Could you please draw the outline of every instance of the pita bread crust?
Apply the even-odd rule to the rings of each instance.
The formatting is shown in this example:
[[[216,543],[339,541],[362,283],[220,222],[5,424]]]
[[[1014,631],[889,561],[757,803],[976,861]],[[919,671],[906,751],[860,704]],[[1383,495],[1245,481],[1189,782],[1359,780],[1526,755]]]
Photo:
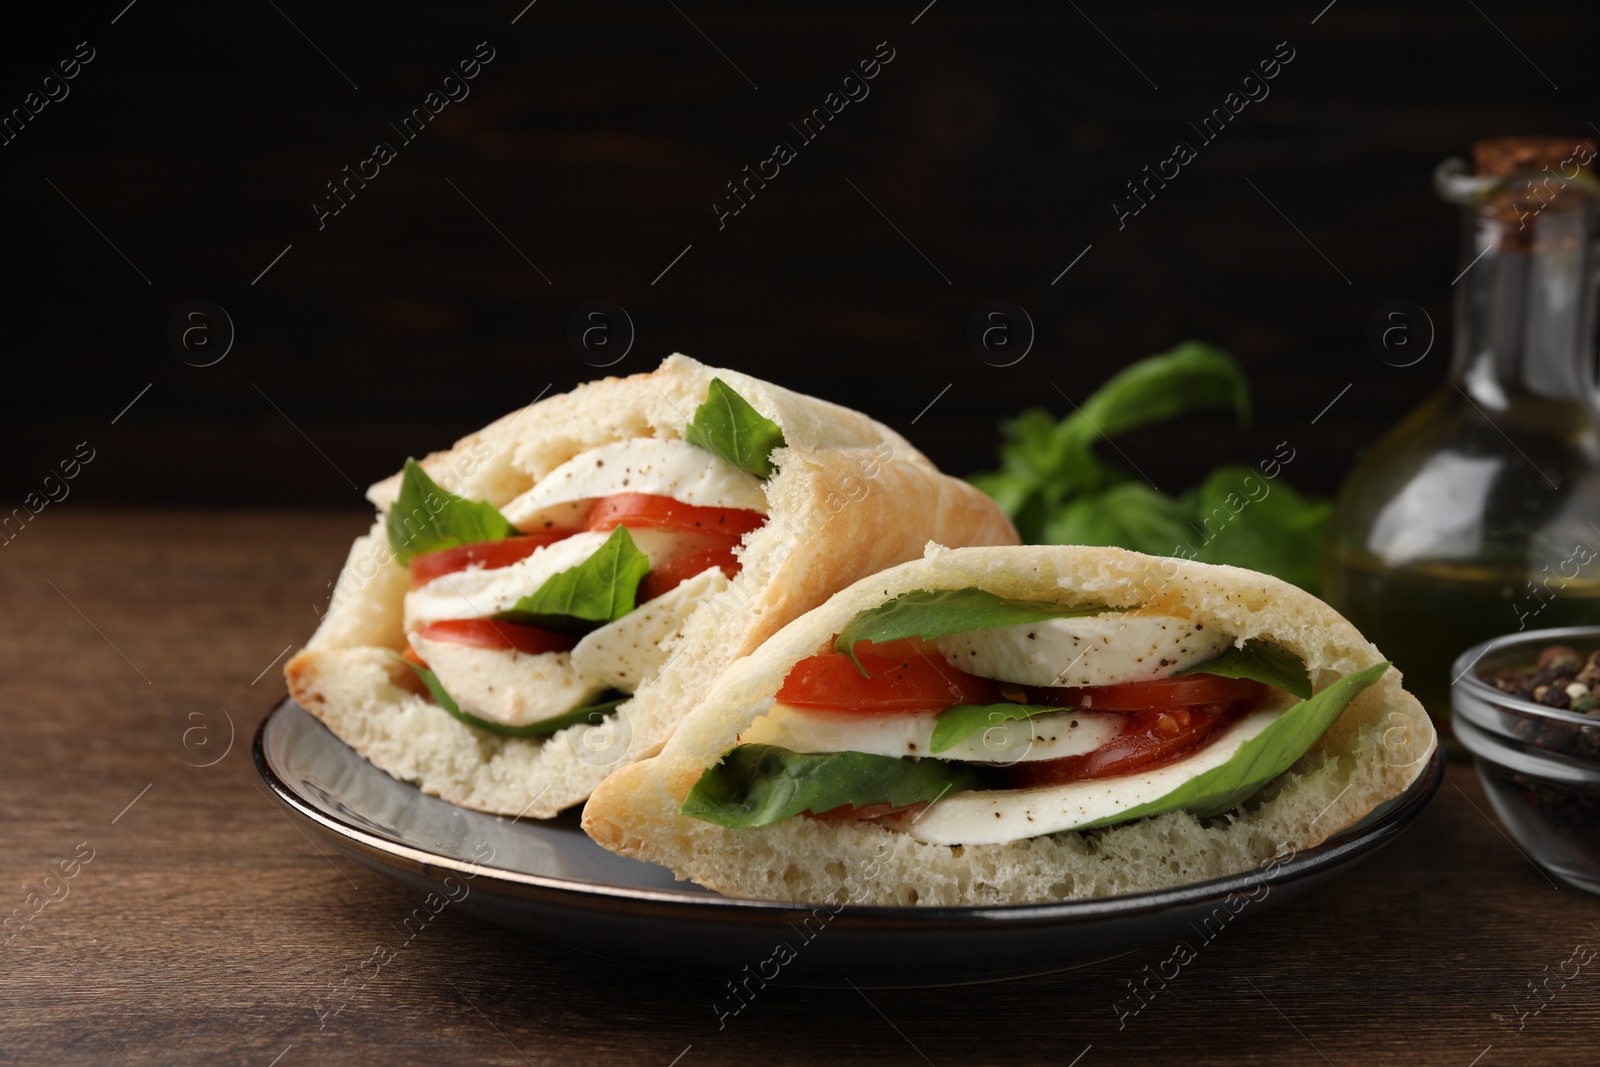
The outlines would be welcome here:
[[[770,521],[746,538],[741,572],[726,591],[699,607],[669,645],[669,664],[622,706],[606,726],[574,726],[549,738],[506,738],[464,725],[427,699],[409,671],[391,658],[405,647],[401,605],[410,577],[389,551],[382,519],[353,546],[319,631],[285,667],[290,695],[377,767],[453,803],[499,814],[547,817],[584,800],[601,780],[623,763],[653,755],[726,666],[754,649],[788,622],[865,575],[916,557],[929,537],[955,544],[1016,544],[1016,531],[995,504],[967,483],[943,475],[901,436],[860,413],[675,354],[652,373],[592,382],[509,415],[421,463],[453,493],[503,505],[572,456],[608,442],[646,436],[678,438],[717,375],[783,428],[788,446],[774,455],[779,472],[766,482]],[[397,495],[399,474],[373,485],[368,497],[385,510]]]
[[[1268,638],[1305,659],[1316,690],[1351,672],[1383,660],[1377,649],[1330,607],[1296,587],[1261,573],[1107,548],[1040,546],[947,549],[930,544],[927,556],[857,582],[774,635],[758,652],[729,669],[656,757],[619,770],[595,791],[585,808],[582,825],[598,843],[615,852],[666,866],[679,876],[732,896],[787,901],[830,902],[846,891],[850,902],[868,904],[993,905],[1073,899],[1171,887],[1253,869],[1279,856],[1316,845],[1406,789],[1422,772],[1437,742],[1431,721],[1393,668],[1361,695],[1311,751],[1234,816],[1208,825],[1181,811],[1099,831],[1061,834],[1005,844],[952,846],[926,844],[870,822],[827,822],[800,817],[757,829],[730,829],[682,816],[675,810],[704,769],[732,747],[797,661],[825,649],[854,615],[909,590],[981,587],[1002,596],[1128,608],[1145,607],[1223,628],[1238,639]]]

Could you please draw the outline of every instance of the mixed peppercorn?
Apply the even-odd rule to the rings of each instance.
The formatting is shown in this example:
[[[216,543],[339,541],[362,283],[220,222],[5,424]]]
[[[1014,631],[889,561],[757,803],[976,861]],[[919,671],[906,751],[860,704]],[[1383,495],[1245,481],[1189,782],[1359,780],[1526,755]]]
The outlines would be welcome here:
[[[1546,749],[1589,760],[1600,760],[1600,648],[1586,656],[1565,645],[1549,645],[1541,654],[1533,669],[1498,670],[1482,675],[1483,679],[1504,693],[1568,712],[1578,712],[1596,721],[1594,727],[1555,718],[1541,718],[1530,715],[1515,715],[1510,722],[1510,731],[1537,749]]]
[[[1502,691],[1554,708],[1569,710],[1594,715],[1600,707],[1600,649],[1585,657],[1571,647],[1563,645],[1550,645],[1542,651],[1533,669],[1506,669],[1485,676],[1484,680]]]

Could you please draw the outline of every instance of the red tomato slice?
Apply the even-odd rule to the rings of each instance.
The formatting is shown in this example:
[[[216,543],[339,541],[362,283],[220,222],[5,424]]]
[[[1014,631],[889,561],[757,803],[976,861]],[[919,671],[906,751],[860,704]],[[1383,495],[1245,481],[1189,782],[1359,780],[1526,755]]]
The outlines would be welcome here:
[[[790,671],[776,697],[780,703],[816,710],[854,714],[874,714],[939,710],[962,703],[994,704],[1002,699],[995,682],[953,668],[941,660],[924,657],[891,658],[863,655],[860,661],[870,677],[864,677],[851,660],[843,654],[829,651],[798,662]]]
[[[1180,759],[1201,747],[1223,728],[1237,718],[1225,704],[1205,707],[1129,713],[1129,722],[1119,737],[1084,755],[1044,761],[1022,761],[1010,766],[1008,773],[1014,788],[1032,788],[1127,775],[1161,767]]]
[[[640,583],[637,599],[641,603],[655,598],[713,566],[719,567],[730,580],[739,573],[740,563],[733,553],[737,542],[729,540],[723,544],[681,554],[652,569]]]
[[[570,535],[570,531],[554,533],[514,536],[500,540],[468,544],[418,555],[410,560],[410,569],[413,587],[418,587],[442,575],[464,570],[476,563],[486,569],[504,568],[518,562],[540,548],[561,540]]]
[[[584,528],[592,532],[608,532],[620,525],[636,528],[653,528],[714,534],[737,541],[746,533],[763,526],[767,516],[754,510],[692,506],[666,496],[638,493],[624,493],[600,499],[592,507]]]
[[[1187,676],[1099,687],[1031,687],[1027,690],[1029,702],[1099,711],[1145,711],[1235,703],[1256,698],[1266,690],[1267,686],[1253,680],[1227,678],[1215,675],[1199,674]]]
[[[418,629],[417,634],[426,640],[445,641],[481,648],[496,649],[513,649],[530,654],[570,650],[577,643],[575,638],[543,629],[482,618],[476,619],[441,620],[427,624]]]

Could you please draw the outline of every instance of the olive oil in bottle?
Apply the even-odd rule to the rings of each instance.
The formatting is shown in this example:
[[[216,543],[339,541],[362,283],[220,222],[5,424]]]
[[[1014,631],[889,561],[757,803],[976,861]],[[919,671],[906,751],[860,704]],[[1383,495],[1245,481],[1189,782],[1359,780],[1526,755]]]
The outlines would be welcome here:
[[[1449,381],[1368,451],[1346,482],[1330,522],[1324,565],[1324,596],[1390,658],[1442,728],[1448,724],[1451,664],[1470,645],[1502,633],[1600,622],[1600,403],[1594,341],[1600,249],[1597,245],[1600,187],[1591,175],[1596,146],[1581,139],[1515,138],[1478,143],[1475,175],[1453,160],[1435,174],[1441,195],[1464,206],[1465,238],[1455,314],[1455,342]]]
[[[1389,568],[1376,558],[1334,555],[1326,563],[1330,584],[1324,593],[1358,629],[1404,671],[1406,687],[1439,719],[1450,704],[1451,667],[1462,651],[1487,637],[1517,630],[1519,619],[1530,629],[1600,623],[1600,582],[1591,576],[1565,583],[1553,582],[1548,592],[1539,582],[1530,591],[1525,571],[1438,563],[1408,568]]]

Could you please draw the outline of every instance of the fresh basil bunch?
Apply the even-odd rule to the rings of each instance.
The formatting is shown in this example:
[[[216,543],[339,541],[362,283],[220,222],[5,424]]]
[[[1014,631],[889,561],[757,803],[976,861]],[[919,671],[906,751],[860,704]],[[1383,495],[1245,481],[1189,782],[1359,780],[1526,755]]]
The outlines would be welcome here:
[[[1070,414],[1058,421],[1044,408],[1032,408],[1001,424],[1000,469],[970,477],[1012,517],[1025,543],[1119,546],[1158,555],[1180,555],[1206,562],[1232,564],[1272,574],[1316,593],[1321,545],[1331,504],[1299,495],[1281,476],[1281,455],[1261,461],[1258,468],[1219,465],[1201,484],[1174,497],[1155,488],[1138,473],[1100,457],[1094,447],[1098,441],[1197,410],[1232,408],[1242,424],[1250,418],[1249,385],[1234,358],[1213,346],[1190,340],[1168,352],[1141,360],[1115,375]]]

